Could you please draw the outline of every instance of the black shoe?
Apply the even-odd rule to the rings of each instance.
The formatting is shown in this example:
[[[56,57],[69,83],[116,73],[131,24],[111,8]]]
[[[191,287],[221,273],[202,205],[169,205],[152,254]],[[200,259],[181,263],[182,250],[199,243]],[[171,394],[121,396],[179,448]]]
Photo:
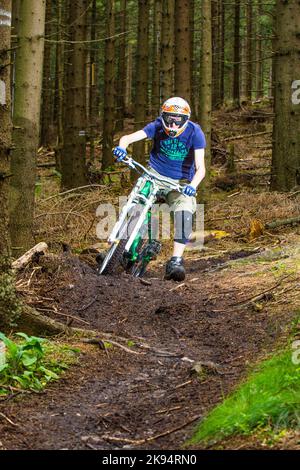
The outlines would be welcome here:
[[[173,280],[179,282],[183,281],[185,278],[185,269],[183,265],[183,258],[181,257],[173,257],[167,262],[166,267],[166,271],[164,279],[169,280]]]

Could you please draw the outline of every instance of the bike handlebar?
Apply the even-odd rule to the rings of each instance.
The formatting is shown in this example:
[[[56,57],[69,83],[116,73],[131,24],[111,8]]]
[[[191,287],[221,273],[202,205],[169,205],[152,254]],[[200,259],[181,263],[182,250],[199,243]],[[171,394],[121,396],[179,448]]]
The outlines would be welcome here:
[[[128,156],[126,158],[121,161],[130,167],[130,168],[135,169],[138,167],[143,170],[144,174],[145,173],[152,178],[165,184],[177,191],[182,193],[185,186],[181,185],[177,183],[173,183],[170,181],[156,175],[143,166],[143,165],[136,161],[132,158]]]

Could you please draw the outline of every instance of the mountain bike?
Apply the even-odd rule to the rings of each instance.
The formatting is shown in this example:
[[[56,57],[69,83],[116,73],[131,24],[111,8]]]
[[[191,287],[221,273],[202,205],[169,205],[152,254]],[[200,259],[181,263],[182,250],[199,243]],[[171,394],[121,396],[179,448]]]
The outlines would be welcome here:
[[[126,203],[122,209],[118,220],[114,226],[108,240],[110,247],[106,255],[99,266],[97,273],[103,275],[115,273],[120,268],[136,277],[141,277],[143,276],[150,261],[156,258],[161,250],[161,243],[153,238],[152,222],[153,220],[151,210],[153,206],[161,197],[164,190],[174,190],[182,193],[184,186],[177,183],[167,180],[153,173],[131,157],[126,157],[122,162],[141,174],[136,183]]]

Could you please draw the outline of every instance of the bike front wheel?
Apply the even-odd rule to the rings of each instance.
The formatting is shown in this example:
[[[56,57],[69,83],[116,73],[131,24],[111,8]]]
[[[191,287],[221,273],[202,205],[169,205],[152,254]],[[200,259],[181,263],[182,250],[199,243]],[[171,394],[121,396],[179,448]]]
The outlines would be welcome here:
[[[107,275],[114,274],[121,266],[124,270],[124,260],[125,248],[130,234],[134,228],[139,219],[139,218],[136,214],[132,214],[128,220],[124,221],[124,225],[120,228],[117,240],[114,241],[110,247],[108,252],[98,270],[98,274],[103,275]]]

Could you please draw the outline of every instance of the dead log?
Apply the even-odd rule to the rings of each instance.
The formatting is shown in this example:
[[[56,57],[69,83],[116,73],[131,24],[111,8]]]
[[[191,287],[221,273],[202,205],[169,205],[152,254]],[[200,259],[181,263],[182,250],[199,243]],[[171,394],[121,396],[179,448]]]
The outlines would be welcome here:
[[[99,335],[98,331],[87,329],[75,328],[59,322],[39,313],[33,308],[27,305],[23,305],[21,314],[16,321],[16,326],[14,327],[14,331],[22,331],[30,335],[35,335],[44,337],[60,335],[83,337],[87,336],[92,337]]]
[[[48,249],[48,245],[44,242],[40,242],[32,248],[19,258],[12,263],[12,266],[13,270],[19,270],[25,267],[36,255],[40,255],[45,253]]]
[[[265,225],[266,228],[271,229],[286,225],[300,224],[300,216],[298,216],[293,218],[275,220],[275,221],[267,223]]]
[[[251,138],[253,137],[265,135],[272,134],[272,131],[263,131],[265,132],[260,132],[256,133],[239,135],[235,136],[228,137],[223,139],[223,142],[237,140],[239,140],[247,138]]]
[[[52,336],[60,334],[65,334],[72,330],[65,325],[59,322],[55,321],[50,318],[40,314],[34,309],[26,305],[23,306],[22,312],[20,316],[17,321],[17,331],[21,331],[26,333],[30,335],[45,336]]]

